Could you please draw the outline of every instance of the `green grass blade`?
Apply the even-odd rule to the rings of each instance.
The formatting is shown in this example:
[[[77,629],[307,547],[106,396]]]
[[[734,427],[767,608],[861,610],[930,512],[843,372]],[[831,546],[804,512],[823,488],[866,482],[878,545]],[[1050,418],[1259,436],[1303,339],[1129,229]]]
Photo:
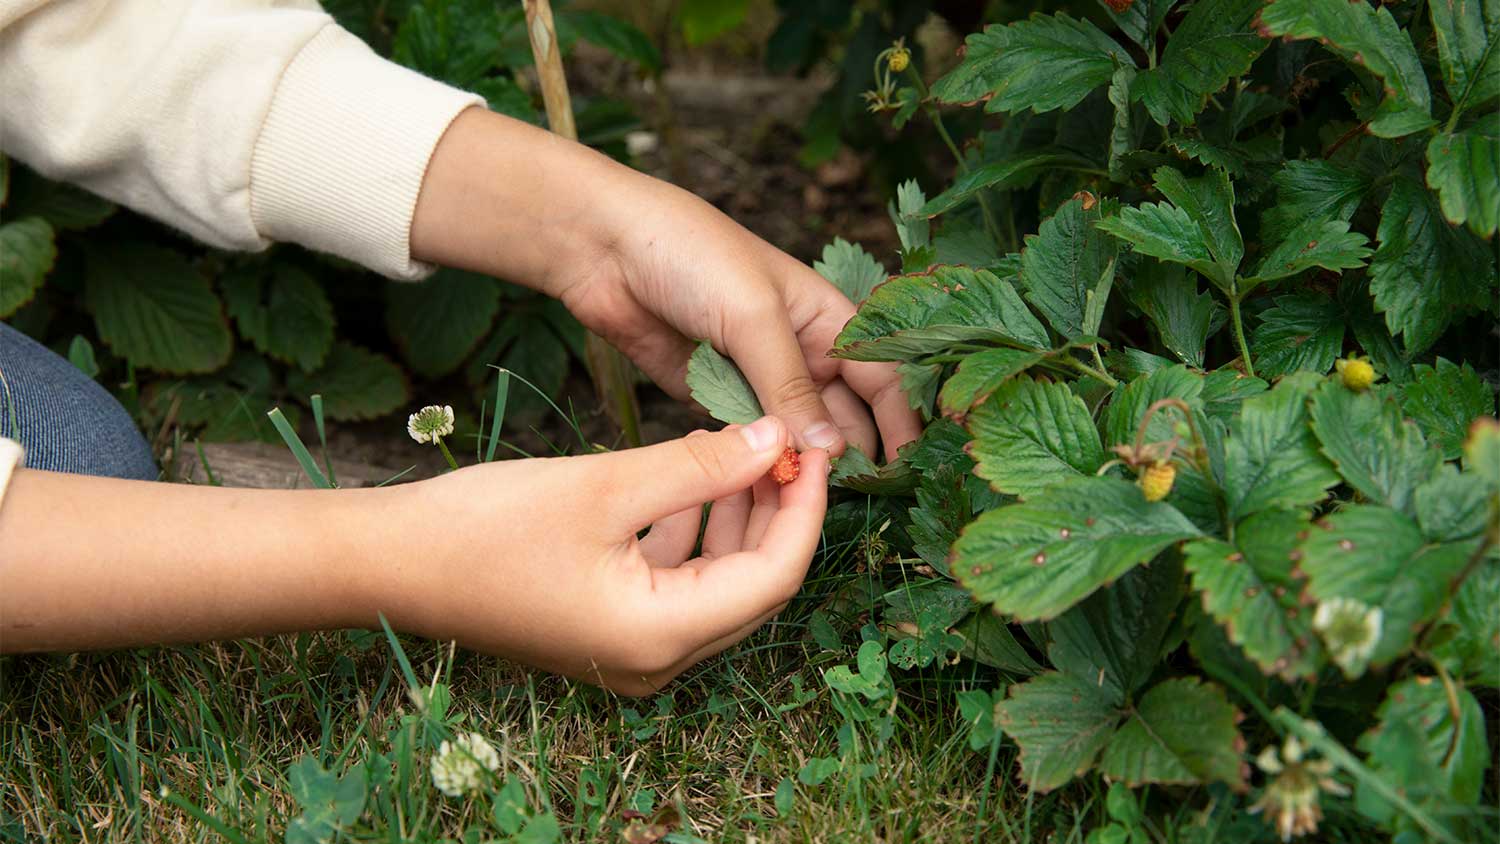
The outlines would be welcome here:
[[[313,394],[310,398],[311,407],[330,486],[336,488],[337,484],[336,474],[328,450],[323,409],[323,403],[321,394]]]
[[[319,468],[308,450],[278,407],[268,412],[268,416],[285,443],[291,451],[314,486],[324,489],[334,488],[332,484]]]
[[[416,676],[409,660],[385,616],[381,613],[379,619],[389,644],[394,652],[403,675],[410,689],[416,694],[422,687]]]
[[[484,462],[492,462],[495,458],[495,451],[500,439],[501,427],[504,419],[510,379],[510,374],[509,370],[499,369],[497,375],[496,392],[494,414],[491,424],[489,440],[485,455]]]

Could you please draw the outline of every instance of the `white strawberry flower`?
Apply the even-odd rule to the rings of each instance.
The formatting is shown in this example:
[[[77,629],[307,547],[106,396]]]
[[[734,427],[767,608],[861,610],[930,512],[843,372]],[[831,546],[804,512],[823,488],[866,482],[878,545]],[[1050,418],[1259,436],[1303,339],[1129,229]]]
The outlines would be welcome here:
[[[1343,671],[1351,680],[1364,672],[1381,636],[1383,613],[1379,607],[1371,607],[1355,599],[1336,596],[1320,603],[1314,615],[1313,626],[1325,643],[1332,659]]]
[[[458,734],[453,741],[444,740],[431,762],[431,773],[434,785],[442,793],[451,797],[460,797],[469,792],[478,790],[484,779],[484,772],[497,770],[500,764],[498,752],[483,736],[473,731]]]

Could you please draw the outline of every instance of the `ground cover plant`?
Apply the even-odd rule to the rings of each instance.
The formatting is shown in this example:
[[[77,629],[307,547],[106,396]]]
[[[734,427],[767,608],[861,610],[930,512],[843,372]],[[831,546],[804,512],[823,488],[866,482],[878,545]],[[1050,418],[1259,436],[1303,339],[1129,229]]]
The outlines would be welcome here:
[[[936,79],[903,41],[877,49],[867,105],[897,133],[932,124],[955,159],[951,184],[902,184],[891,203],[900,274],[845,240],[830,245],[815,268],[863,304],[833,353],[898,364],[927,431],[887,466],[854,451],[840,460],[821,554],[802,596],[768,628],[649,699],[632,702],[386,630],[14,662],[5,667],[2,834],[14,840],[483,841],[949,840],[1078,842],[1481,841],[1497,835],[1500,647],[1500,424],[1497,420],[1496,110],[1500,96],[1500,3],[1114,0],[1106,4],[1002,4],[953,68]],[[453,463],[495,459],[506,405],[531,389],[480,363],[490,419],[468,431],[440,407],[421,410],[408,424],[424,448],[447,439]],[[688,375],[696,398],[724,422],[754,419],[760,407],[731,363],[704,344]],[[293,438],[310,475],[332,484],[310,452]],[[294,400],[327,389],[308,378]]]
[[[997,686],[960,693],[977,741],[1014,741],[1025,786],[1042,793],[1093,773],[1124,787],[1192,785],[1217,812],[1263,814],[1283,838],[1315,832],[1327,801],[1349,798],[1359,822],[1407,840],[1475,840],[1494,833],[1493,700],[1500,628],[1500,463],[1494,389],[1473,366],[1492,367],[1497,294],[1493,244],[1500,193],[1494,131],[1500,72],[1488,55],[1500,38],[1500,6],[1471,3],[1391,4],[1200,0],[1179,11],[1170,3],[1110,3],[1108,29],[1064,12],[1038,14],[970,36],[962,62],[927,90],[901,43],[887,50],[870,103],[900,124],[936,103],[979,106],[994,119],[959,156],[960,176],[931,200],[912,182],[892,202],[904,274],[862,289],[861,257],[831,247],[823,271],[864,303],[838,339],[834,356],[900,364],[914,405],[932,420],[923,437],[882,468],[857,455],[841,460],[836,480],[885,499],[923,573],[884,600],[888,649],[874,637],[861,646],[908,670],[967,655],[1001,670]],[[731,365],[701,348],[698,399],[735,422],[747,398],[717,406],[740,382],[706,374]],[[837,692],[880,699],[864,676],[829,674]],[[1041,210],[1036,233],[1015,239],[1025,202]],[[1133,832],[1121,823],[1100,830],[1099,840],[1125,840]],[[1487,352],[1471,363],[1465,345],[1483,336]]]

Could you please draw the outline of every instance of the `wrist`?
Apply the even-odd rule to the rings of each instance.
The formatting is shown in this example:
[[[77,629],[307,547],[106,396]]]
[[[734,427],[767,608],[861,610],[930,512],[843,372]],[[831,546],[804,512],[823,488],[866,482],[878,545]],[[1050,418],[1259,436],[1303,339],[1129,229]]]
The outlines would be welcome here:
[[[557,296],[583,268],[609,261],[623,236],[624,196],[637,189],[634,183],[647,178],[591,149],[515,119],[472,107],[456,118],[434,152],[417,201],[411,232],[412,258],[493,276]]]

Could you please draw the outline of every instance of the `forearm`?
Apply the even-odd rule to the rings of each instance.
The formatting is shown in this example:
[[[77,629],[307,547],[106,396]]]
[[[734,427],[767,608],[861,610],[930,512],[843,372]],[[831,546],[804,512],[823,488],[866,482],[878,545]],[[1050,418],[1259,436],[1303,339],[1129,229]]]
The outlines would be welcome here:
[[[22,470],[12,480],[0,517],[0,652],[73,650],[232,638],[283,632],[375,624],[377,602],[371,573],[390,562],[402,517],[398,490],[264,491],[149,483]]]

